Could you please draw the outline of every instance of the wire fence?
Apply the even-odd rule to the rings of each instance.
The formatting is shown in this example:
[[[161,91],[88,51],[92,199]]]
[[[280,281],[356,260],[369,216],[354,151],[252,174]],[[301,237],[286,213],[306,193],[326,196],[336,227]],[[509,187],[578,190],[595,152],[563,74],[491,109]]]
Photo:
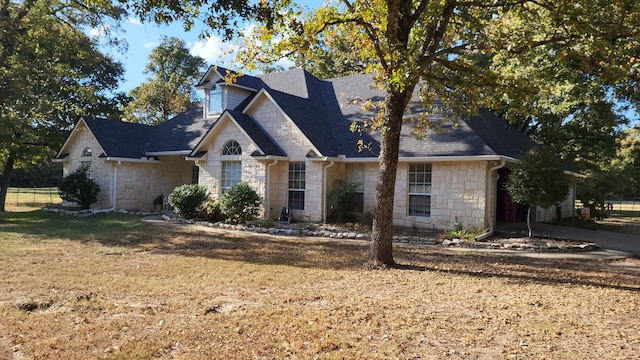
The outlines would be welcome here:
[[[6,204],[10,204],[19,207],[23,206],[30,207],[38,206],[57,205],[61,204],[62,200],[58,194],[58,187],[32,188],[15,188],[9,187],[7,190]]]

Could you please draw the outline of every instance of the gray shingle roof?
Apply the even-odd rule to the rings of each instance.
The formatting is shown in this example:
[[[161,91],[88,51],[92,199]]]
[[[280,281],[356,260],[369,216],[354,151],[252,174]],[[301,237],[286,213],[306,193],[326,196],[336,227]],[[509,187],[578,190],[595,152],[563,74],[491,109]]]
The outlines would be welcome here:
[[[227,110],[230,114],[251,138],[254,143],[264,152],[264,155],[287,156],[285,153],[266,132],[265,130],[250,117],[237,110]]]
[[[152,131],[153,133],[150,140],[150,145],[147,151],[154,152],[191,151],[214,123],[216,119],[203,119],[203,109],[202,105],[198,105],[183,112],[171,119],[154,127]]]
[[[357,75],[321,81],[302,69],[285,72],[263,75],[256,77],[246,75],[238,78],[238,83],[251,88],[263,88],[292,120],[321,153],[316,155],[334,157],[340,155],[357,158],[376,158],[379,153],[380,132],[355,134],[349,129],[353,121],[361,123],[374,117],[378,110],[374,107],[364,111],[361,104],[370,100],[374,102],[384,99],[384,92],[373,86],[373,77],[369,75]],[[477,116],[457,121],[458,126],[442,125],[442,131],[436,132],[430,131],[422,141],[410,135],[411,123],[403,126],[399,156],[404,157],[432,157],[496,155],[516,158],[535,145],[528,137],[509,126],[505,121],[487,110],[481,110]],[[108,156],[139,158],[150,152],[179,152],[192,151],[211,128],[217,119],[203,120],[203,109],[201,105],[184,112],[164,123],[154,127],[102,119],[84,118]],[[227,110],[266,155],[286,156],[285,152],[255,120],[240,111],[251,101],[252,96],[236,108]],[[371,148],[361,152],[357,149],[359,140]],[[417,101],[411,104],[414,112],[420,107]],[[226,72],[225,68],[217,68],[222,72]]]
[[[147,125],[123,122],[116,120],[110,120],[102,118],[87,117],[83,117],[83,119],[105,152],[105,156],[140,159],[145,156],[145,152],[148,148],[150,144],[149,138],[151,133],[152,127]]]

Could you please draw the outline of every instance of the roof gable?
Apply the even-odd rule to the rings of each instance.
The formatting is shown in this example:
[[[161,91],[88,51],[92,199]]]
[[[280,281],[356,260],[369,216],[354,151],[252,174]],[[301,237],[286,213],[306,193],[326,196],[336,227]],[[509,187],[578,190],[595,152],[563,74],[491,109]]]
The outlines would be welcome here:
[[[239,111],[232,110],[228,110],[223,113],[192,150],[192,156],[205,150],[203,148],[214,135],[216,131],[222,124],[226,120],[228,120],[238,127],[243,134],[257,147],[259,156],[286,156],[286,154],[268,134],[250,117]]]

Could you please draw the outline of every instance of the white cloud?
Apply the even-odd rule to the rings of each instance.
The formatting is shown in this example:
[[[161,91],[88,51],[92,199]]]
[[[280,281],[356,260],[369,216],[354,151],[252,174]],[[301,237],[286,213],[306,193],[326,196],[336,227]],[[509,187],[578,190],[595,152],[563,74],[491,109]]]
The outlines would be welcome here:
[[[89,29],[88,34],[90,36],[96,38],[100,37],[106,34],[109,29],[110,29],[110,25],[106,24],[107,25],[102,25],[97,27],[93,27]]]
[[[192,44],[191,47],[190,53],[195,56],[199,56],[203,58],[207,64],[223,64],[232,63],[237,49],[236,45],[225,42],[219,37],[213,35],[205,40],[198,41]]]
[[[160,44],[156,42],[148,42],[148,43],[143,44],[144,48],[148,49],[157,47]]]
[[[141,21],[138,19],[131,17],[128,18],[128,23],[135,25],[143,25]]]

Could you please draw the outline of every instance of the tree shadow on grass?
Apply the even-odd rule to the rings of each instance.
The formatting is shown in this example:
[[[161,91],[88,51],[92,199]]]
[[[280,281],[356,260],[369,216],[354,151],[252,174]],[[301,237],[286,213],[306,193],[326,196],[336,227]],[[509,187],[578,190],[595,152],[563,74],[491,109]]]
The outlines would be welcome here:
[[[118,214],[104,214],[83,218],[78,218],[49,213],[0,213],[0,232],[35,235],[42,239],[56,238],[82,242],[97,242],[108,247],[122,247],[130,250],[164,254],[164,253],[267,265],[294,266],[304,268],[361,270],[365,268],[369,249],[368,242],[276,236],[190,226],[166,226],[143,223],[138,216]],[[602,287],[640,292],[640,272],[638,266],[627,268],[613,266],[611,261],[581,260],[558,260],[538,259],[487,253],[482,254],[453,252],[435,248],[396,246],[394,252],[396,260],[400,265],[396,269],[412,271],[436,271],[479,278],[500,278],[517,283],[567,284]]]
[[[485,253],[481,254],[471,253],[449,252],[445,250],[427,251],[421,251],[417,249],[405,248],[396,252],[398,257],[403,257],[411,261],[406,264],[397,265],[399,269],[414,271],[437,271],[450,274],[480,278],[501,278],[517,284],[532,283],[560,285],[592,286],[640,292],[640,267],[630,268],[617,267],[613,265],[617,260],[594,260],[540,259],[511,255]]]

